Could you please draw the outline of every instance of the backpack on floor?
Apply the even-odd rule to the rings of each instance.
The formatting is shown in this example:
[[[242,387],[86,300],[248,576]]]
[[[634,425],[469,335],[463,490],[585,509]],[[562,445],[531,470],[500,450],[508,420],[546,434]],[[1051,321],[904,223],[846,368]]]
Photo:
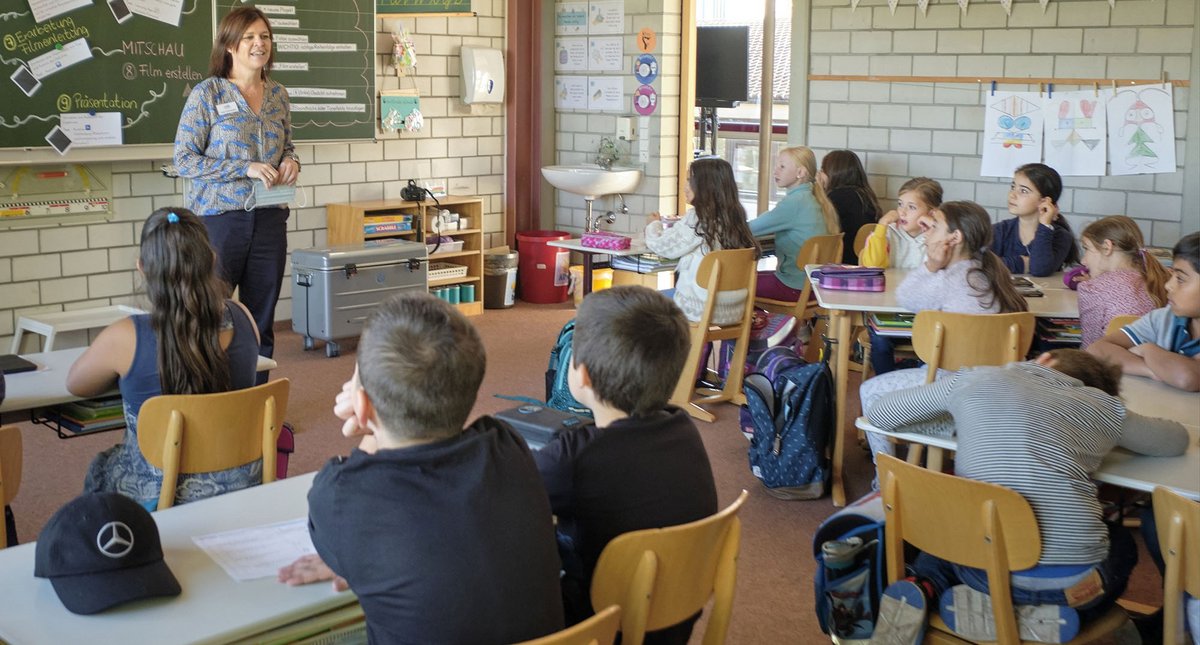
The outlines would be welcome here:
[[[886,584],[884,525],[884,512],[881,493],[873,492],[827,518],[814,533],[813,548],[816,565],[814,578],[816,614],[822,631],[843,640],[866,640],[872,636],[882,591]]]
[[[835,402],[830,371],[826,362],[807,363],[788,347],[779,346],[769,349],[758,358],[754,372],[745,378],[743,389],[747,402],[743,427],[752,431],[749,461],[753,474],[760,479],[769,494],[782,499],[797,500],[815,499],[822,496],[831,471],[827,450],[835,424]]]
[[[571,320],[566,323],[559,333],[556,341],[550,353],[548,368],[545,374],[546,392],[546,406],[588,418],[592,417],[592,411],[580,403],[571,394],[568,383],[568,376],[572,355],[572,346],[575,321]]]

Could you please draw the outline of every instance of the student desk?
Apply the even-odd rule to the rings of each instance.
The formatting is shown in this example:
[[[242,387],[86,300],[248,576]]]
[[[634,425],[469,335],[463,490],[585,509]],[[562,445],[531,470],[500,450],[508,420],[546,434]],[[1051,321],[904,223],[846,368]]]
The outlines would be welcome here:
[[[1180,391],[1158,382],[1140,377],[1127,376],[1122,379],[1122,395],[1129,409],[1142,415],[1170,419],[1180,422],[1188,429],[1190,440],[1186,454],[1175,457],[1154,457],[1135,454],[1117,447],[1107,455],[1096,472],[1091,476],[1094,480],[1134,490],[1149,492],[1157,486],[1163,486],[1192,499],[1200,500],[1200,401],[1200,394]],[[865,431],[874,431],[909,442],[939,447],[949,450],[956,450],[956,438],[942,437],[898,431],[884,431],[876,428],[864,417],[859,417],[855,426]]]
[[[30,643],[227,643],[249,638],[261,643],[285,629],[295,637],[309,630],[322,631],[320,625],[306,629],[304,625],[352,622],[362,615],[352,592],[334,592],[329,582],[289,588],[272,577],[237,583],[191,541],[192,536],[307,517],[307,494],[315,474],[307,474],[155,512],[154,516],[160,532],[165,559],[183,589],[181,596],[138,601],[92,616],[73,615],[64,608],[48,580],[33,577],[35,543],[0,550],[0,638],[15,645]]]
[[[835,506],[844,506],[846,502],[842,475],[844,451],[843,429],[847,420],[846,399],[851,343],[852,315],[866,312],[889,313],[911,313],[896,303],[895,290],[909,272],[901,269],[887,269],[885,273],[887,290],[882,292],[863,292],[823,289],[814,282],[813,291],[820,306],[828,311],[830,316],[830,336],[834,341],[830,363],[833,367],[836,398],[835,431],[832,454],[832,475],[831,494]],[[1045,296],[1027,298],[1030,310],[1038,317],[1078,317],[1078,306],[1075,292],[1062,286],[1061,274],[1034,280],[1044,291]],[[807,269],[810,274],[820,265],[809,265]]]
[[[582,288],[585,296],[592,291],[593,255],[623,256],[638,255],[650,252],[645,246],[644,240],[636,239],[632,240],[630,248],[622,250],[615,250],[584,246],[579,238],[574,239],[546,241],[547,246],[567,249],[581,253],[583,259]]]
[[[40,366],[34,371],[5,375],[7,395],[0,405],[0,414],[32,410],[82,399],[70,393],[66,386],[66,377],[70,368],[86,348],[80,347],[47,352],[27,354],[22,356]],[[278,366],[274,359],[258,356],[257,371],[268,371]]]

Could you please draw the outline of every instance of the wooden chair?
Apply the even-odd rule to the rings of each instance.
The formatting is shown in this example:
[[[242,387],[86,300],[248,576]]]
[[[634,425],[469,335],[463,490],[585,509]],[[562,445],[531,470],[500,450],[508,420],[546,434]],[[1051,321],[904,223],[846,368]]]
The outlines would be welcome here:
[[[22,476],[23,450],[23,443],[19,428],[15,425],[0,427],[0,506],[7,506],[13,501],[19,491]],[[0,549],[7,548],[7,533],[3,524],[3,520],[0,520]]]
[[[859,256],[866,245],[868,239],[873,233],[877,225],[876,223],[868,223],[859,228],[855,236],[853,243],[853,247],[856,256]]]
[[[1135,315],[1119,315],[1111,319],[1107,325],[1105,333],[1106,336],[1120,330],[1127,325],[1141,318],[1141,316]]]
[[[835,263],[840,262],[842,254],[843,235],[837,234],[810,237],[802,246],[796,260],[797,266],[803,270],[807,265]],[[812,290],[810,281],[805,280],[799,299],[793,302],[760,297],[756,298],[754,305],[770,312],[789,314],[796,318],[797,329],[820,311],[819,306],[811,296]],[[824,324],[819,324],[813,331],[813,341],[809,342],[805,358],[811,362],[819,359],[820,337],[824,330]]]
[[[1021,643],[1012,601],[1010,580],[1011,572],[1037,565],[1041,554],[1040,534],[1036,518],[1028,502],[1018,493],[1005,487],[928,470],[882,454],[877,457],[886,520],[885,539],[888,583],[905,577],[904,544],[908,543],[925,553],[962,565],[986,570],[998,643],[1009,645]],[[1115,604],[1106,614],[1084,626],[1072,643],[1087,643],[1114,632],[1126,622],[1128,616]],[[931,610],[925,643],[967,643],[948,628],[935,610]]]
[[[1163,613],[1163,645],[1181,645],[1187,641],[1183,633],[1183,624],[1186,614],[1183,610],[1184,590],[1194,598],[1200,598],[1200,503],[1185,498],[1163,487],[1155,487],[1152,498],[1160,548],[1165,562]]]
[[[756,279],[755,249],[730,249],[711,252],[704,256],[698,269],[697,282],[704,285],[709,295],[699,321],[690,324],[691,346],[670,402],[684,409],[693,417],[710,423],[716,418],[697,404],[729,401],[739,405],[746,403],[742,387],[744,368],[752,325]],[[734,350],[723,385],[720,389],[696,388],[695,384],[705,343],[718,340],[734,342]],[[724,325],[713,325],[712,317],[716,302],[715,293],[741,289],[748,290],[743,317],[736,323]]]
[[[276,475],[276,444],[287,407],[290,383],[288,379],[279,379],[256,387],[221,393],[197,395],[163,395],[150,398],[143,405],[138,416],[138,443],[142,454],[150,464],[163,471],[163,484],[157,508],[161,510],[174,505],[177,479],[180,475],[225,470],[262,458],[262,483],[274,482]]]
[[[1029,312],[1002,314],[965,314],[926,310],[917,313],[914,321],[912,343],[917,356],[927,364],[925,383],[933,383],[938,369],[953,370],[977,366],[997,366],[1024,359],[1029,350],[1035,329],[1035,316]],[[943,457],[941,448],[930,447],[927,464],[930,469],[941,470]],[[918,463],[922,454],[921,446],[914,444],[909,449],[910,463]]]
[[[518,644],[519,645],[612,645],[620,626],[621,611],[619,606],[611,605],[582,622],[550,635]]]
[[[732,609],[737,557],[740,541],[740,522],[736,516],[749,494],[744,489],[737,499],[723,510],[707,518],[679,526],[630,532],[616,537],[605,547],[596,566],[590,592],[593,607],[619,604],[622,608],[621,631],[623,645],[642,645],[646,632],[662,629],[681,622],[700,611],[712,596],[713,602],[703,641],[705,645],[724,644]]]

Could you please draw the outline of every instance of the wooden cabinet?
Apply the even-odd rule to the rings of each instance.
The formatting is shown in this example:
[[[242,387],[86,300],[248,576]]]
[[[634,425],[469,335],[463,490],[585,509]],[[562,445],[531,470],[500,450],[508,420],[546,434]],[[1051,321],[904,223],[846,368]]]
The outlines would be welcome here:
[[[326,204],[327,228],[327,242],[329,246],[360,245],[367,239],[398,238],[433,244],[439,234],[435,232],[440,207],[431,200],[418,202],[399,200],[374,200],[348,203]],[[469,228],[456,229],[442,228],[440,235],[462,243],[460,250],[446,251],[442,250],[429,256],[430,264],[444,263],[466,267],[466,275],[459,277],[438,278],[431,275],[428,282],[431,290],[441,287],[471,285],[474,290],[474,302],[457,304],[458,309],[466,315],[477,315],[483,312],[482,254],[483,248],[483,199],[475,197],[448,196],[440,199],[441,208],[456,213],[467,219]],[[372,218],[399,215],[412,215],[412,230],[367,234],[366,227],[372,223]]]

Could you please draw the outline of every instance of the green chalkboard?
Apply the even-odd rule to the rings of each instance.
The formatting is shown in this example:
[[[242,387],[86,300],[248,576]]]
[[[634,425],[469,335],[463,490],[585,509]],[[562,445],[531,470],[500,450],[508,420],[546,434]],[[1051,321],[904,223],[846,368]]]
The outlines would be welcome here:
[[[123,0],[64,0],[15,3],[5,0],[4,6],[18,5],[16,10],[0,10],[0,105],[0,149],[49,148],[47,136],[61,145],[65,133],[93,127],[78,118],[91,112],[119,119],[121,145],[172,144],[182,108],[191,88],[206,77],[216,21],[241,0],[182,0],[178,3]],[[369,139],[375,137],[374,14],[368,0],[290,0],[286,3],[264,4],[276,35],[276,67],[272,75],[292,93],[294,138],[298,141]],[[86,137],[76,136],[68,156],[86,144]],[[72,130],[62,115],[74,113]],[[36,14],[31,5],[46,13]]]
[[[472,14],[471,0],[376,0],[376,9],[378,13],[397,14]]]
[[[293,0],[287,3],[259,4],[270,20],[275,38],[275,67],[270,76],[288,89],[292,107],[293,138],[298,141],[369,139],[375,137],[375,70],[374,66],[375,20],[368,0]],[[242,5],[241,0],[218,0],[218,15],[223,16],[233,7]]]
[[[95,0],[75,9],[37,21],[28,2],[4,2],[21,9],[0,13],[0,85],[4,86],[0,108],[0,147],[48,147],[46,138],[59,123],[60,113],[119,112],[124,144],[172,143],[180,113],[190,88],[205,77],[212,39],[213,0],[186,0],[174,24],[122,11],[123,3],[113,12],[105,0]],[[70,1],[57,3],[61,7],[81,4]]]

